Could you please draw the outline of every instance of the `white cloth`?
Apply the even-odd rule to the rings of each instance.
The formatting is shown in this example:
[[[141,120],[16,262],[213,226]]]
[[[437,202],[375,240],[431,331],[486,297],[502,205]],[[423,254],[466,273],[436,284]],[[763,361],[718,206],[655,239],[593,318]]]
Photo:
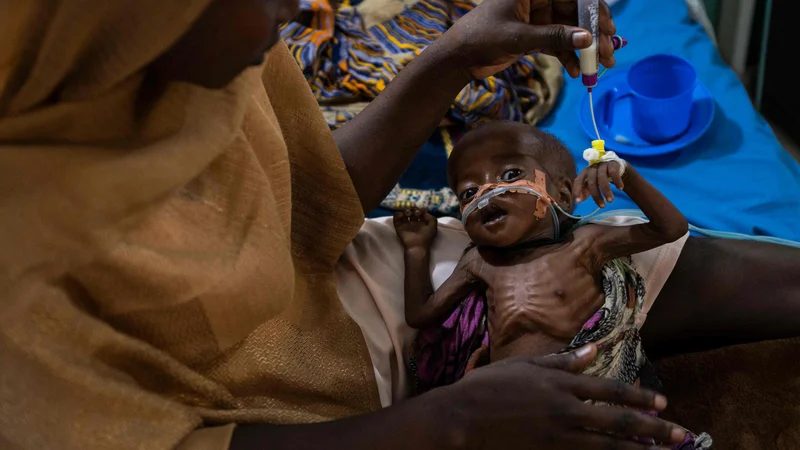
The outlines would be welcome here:
[[[589,148],[583,151],[583,158],[590,166],[593,165],[605,162],[617,162],[620,166],[620,177],[623,176],[627,167],[627,162],[612,151],[605,151],[601,158],[599,151],[593,148]]]
[[[345,251],[337,266],[338,293],[346,311],[362,329],[373,365],[382,405],[386,407],[409,396],[410,387],[405,367],[406,356],[416,332],[406,324],[404,312],[404,266],[403,249],[395,233],[391,217],[366,221],[358,235]],[[668,278],[688,237],[688,233],[682,240],[633,256],[633,266],[645,280],[646,292],[642,317],[637,324],[641,326],[652,304]],[[459,221],[451,218],[439,219],[439,230],[432,249],[431,268],[433,284],[436,289],[449,277],[470,241]],[[626,226],[644,222],[643,219],[631,217],[614,217],[598,222],[608,225]]]

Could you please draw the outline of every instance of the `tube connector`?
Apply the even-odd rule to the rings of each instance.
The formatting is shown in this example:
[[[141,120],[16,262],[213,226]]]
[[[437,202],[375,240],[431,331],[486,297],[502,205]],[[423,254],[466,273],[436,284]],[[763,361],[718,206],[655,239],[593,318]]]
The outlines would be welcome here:
[[[582,77],[582,82],[584,86],[590,89],[597,86],[599,77],[600,76],[596,73],[592,75],[587,75],[583,74]]]
[[[592,148],[596,150],[600,155],[601,157],[605,152],[605,140],[601,140],[597,139],[599,140],[593,140],[591,144]]]

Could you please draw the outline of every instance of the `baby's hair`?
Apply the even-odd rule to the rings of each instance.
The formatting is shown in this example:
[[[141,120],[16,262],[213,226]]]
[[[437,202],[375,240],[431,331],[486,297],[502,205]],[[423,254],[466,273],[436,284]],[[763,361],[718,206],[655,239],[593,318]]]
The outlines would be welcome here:
[[[577,168],[571,154],[563,142],[553,135],[537,128],[529,125],[511,121],[482,121],[475,125],[467,134],[467,135],[487,127],[498,126],[503,126],[522,127],[526,133],[535,140],[535,146],[531,148],[525,148],[525,150],[532,150],[533,155],[543,166],[549,176],[555,181],[568,180],[573,181],[577,176]],[[457,144],[453,151],[455,152],[459,146]]]
[[[535,158],[542,164],[549,175],[554,179],[559,181],[565,179],[572,181],[577,177],[577,170],[576,165],[572,156],[565,144],[553,135],[531,126],[530,131],[540,145],[535,148]]]

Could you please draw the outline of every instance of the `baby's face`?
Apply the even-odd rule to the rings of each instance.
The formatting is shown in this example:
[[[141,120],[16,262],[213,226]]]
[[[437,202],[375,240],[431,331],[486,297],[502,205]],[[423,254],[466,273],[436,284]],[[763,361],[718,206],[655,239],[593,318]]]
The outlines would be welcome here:
[[[450,180],[463,208],[473,200],[479,188],[486,183],[509,182],[524,180],[535,181],[535,170],[541,171],[546,174],[548,194],[558,199],[558,193],[543,166],[522,146],[522,142],[515,136],[504,133],[470,140],[459,145],[457,158],[450,165]],[[474,243],[481,246],[506,247],[529,240],[553,238],[554,234],[552,214],[549,207],[543,219],[537,219],[534,215],[538,198],[532,194],[514,193],[507,193],[491,199],[486,207],[475,211],[467,217],[465,227],[466,231]]]

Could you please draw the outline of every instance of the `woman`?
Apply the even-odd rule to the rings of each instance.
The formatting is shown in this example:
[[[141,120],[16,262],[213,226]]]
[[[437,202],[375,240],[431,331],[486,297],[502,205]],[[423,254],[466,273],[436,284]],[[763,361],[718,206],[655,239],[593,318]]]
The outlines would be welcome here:
[[[295,0],[77,1],[14,0],[0,17],[0,259],[0,442],[4,448],[298,448],[321,446],[348,448],[604,448],[637,449],[645,447],[604,432],[678,440],[684,433],[671,424],[627,410],[587,406],[583,399],[606,400],[629,406],[662,409],[666,399],[637,388],[570,374],[589,363],[596,349],[588,347],[569,355],[490,366],[453,386],[380,411],[361,332],[339,305],[333,275],[334,264],[369,212],[391,188],[467,80],[494,73],[526,53],[542,50],[560,57],[572,76],[578,75],[574,49],[590,45],[589,35],[574,27],[575,1],[487,0],[420,56],[358,117],[331,137],[296,66],[278,40],[278,25],[296,14]],[[601,62],[614,65],[608,36],[615,30],[605,6],[602,10]],[[598,305],[587,305],[574,313],[584,315]]]

